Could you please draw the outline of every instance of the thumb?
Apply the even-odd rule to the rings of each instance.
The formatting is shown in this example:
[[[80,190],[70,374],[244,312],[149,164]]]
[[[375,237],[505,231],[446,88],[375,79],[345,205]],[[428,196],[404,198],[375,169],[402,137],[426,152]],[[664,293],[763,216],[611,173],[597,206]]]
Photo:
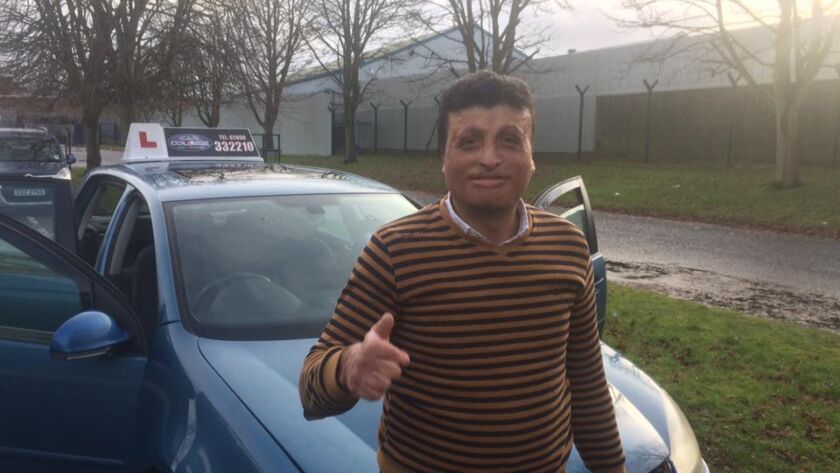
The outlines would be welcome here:
[[[379,320],[371,329],[376,335],[385,340],[388,341],[395,322],[392,313],[385,313]]]

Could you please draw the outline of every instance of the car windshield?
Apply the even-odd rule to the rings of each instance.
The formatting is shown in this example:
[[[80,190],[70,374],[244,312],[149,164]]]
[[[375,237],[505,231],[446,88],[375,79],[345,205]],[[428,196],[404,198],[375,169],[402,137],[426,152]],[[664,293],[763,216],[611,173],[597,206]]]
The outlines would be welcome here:
[[[209,337],[232,339],[285,339],[317,336],[326,324],[356,259],[373,232],[382,225],[417,210],[409,200],[399,194],[338,194],[259,197],[180,202],[169,205],[167,211],[173,228],[182,300],[195,324]]]
[[[5,162],[35,161],[38,162],[59,162],[63,161],[63,152],[60,145],[55,141],[49,138],[40,136],[0,136],[0,161]]]

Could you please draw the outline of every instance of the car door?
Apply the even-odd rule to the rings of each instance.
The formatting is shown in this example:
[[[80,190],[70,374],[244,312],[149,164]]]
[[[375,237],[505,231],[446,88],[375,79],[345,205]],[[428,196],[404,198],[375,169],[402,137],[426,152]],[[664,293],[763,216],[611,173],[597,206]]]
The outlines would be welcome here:
[[[11,218],[0,216],[0,369],[0,471],[32,472],[78,472],[124,471],[133,457],[135,408],[146,362],[147,341],[135,316],[119,292],[88,265],[57,244]],[[64,361],[51,357],[50,343],[57,329],[76,314],[91,310],[101,311],[111,317],[132,338],[113,352],[90,358]]]
[[[596,289],[596,297],[599,331],[603,332],[603,327],[606,317],[607,288],[606,269],[605,261],[599,249],[593,214],[583,180],[579,175],[551,186],[543,190],[533,199],[532,203],[535,207],[553,212],[565,218],[580,228],[586,236],[593,266]]]
[[[74,213],[72,192],[70,179],[39,176],[0,176],[0,214],[9,216],[21,222],[60,244],[72,252],[76,253],[76,240],[74,236]]]

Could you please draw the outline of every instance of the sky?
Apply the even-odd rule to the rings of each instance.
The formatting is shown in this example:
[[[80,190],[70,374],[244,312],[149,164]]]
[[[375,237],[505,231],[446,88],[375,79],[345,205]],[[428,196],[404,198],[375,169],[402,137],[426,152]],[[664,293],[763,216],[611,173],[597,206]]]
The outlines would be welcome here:
[[[528,18],[523,18],[523,25],[529,28],[540,29],[546,28],[551,40],[541,46],[538,56],[551,56],[565,53],[570,49],[581,51],[601,48],[654,39],[654,33],[648,30],[636,29],[624,29],[615,24],[614,17],[635,18],[633,14],[620,8],[621,0],[570,0],[574,7],[571,11],[551,6],[540,12],[531,11]],[[741,3],[772,23],[772,17],[778,14],[778,0],[741,0]],[[731,2],[725,2],[727,23],[733,28],[753,26],[756,24]],[[657,0],[656,5],[660,10],[676,13],[685,11],[685,4],[677,0]],[[810,1],[799,0],[802,18],[809,16]],[[837,13],[840,9],[836,1],[830,13]],[[823,5],[831,3],[824,0]],[[691,10],[695,15],[698,10]]]
[[[616,7],[617,1],[609,0],[592,0],[588,1],[576,0],[574,10],[568,11],[555,8],[548,12],[541,12],[533,17],[526,20],[529,27],[541,28],[546,27],[552,39],[540,47],[539,56],[552,56],[565,53],[570,49],[581,51],[613,46],[652,39],[653,35],[649,31],[641,30],[629,30],[618,27],[608,15],[621,15],[622,11]]]

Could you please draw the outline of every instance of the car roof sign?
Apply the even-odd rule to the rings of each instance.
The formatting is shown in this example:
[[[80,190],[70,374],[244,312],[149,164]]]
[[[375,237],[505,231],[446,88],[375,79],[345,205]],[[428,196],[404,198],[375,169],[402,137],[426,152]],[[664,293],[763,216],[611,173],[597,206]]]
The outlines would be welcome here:
[[[132,123],[130,127],[122,162],[172,161],[179,160],[212,160],[249,161],[263,161],[248,129],[198,128],[165,128],[156,123]]]

